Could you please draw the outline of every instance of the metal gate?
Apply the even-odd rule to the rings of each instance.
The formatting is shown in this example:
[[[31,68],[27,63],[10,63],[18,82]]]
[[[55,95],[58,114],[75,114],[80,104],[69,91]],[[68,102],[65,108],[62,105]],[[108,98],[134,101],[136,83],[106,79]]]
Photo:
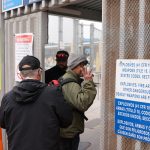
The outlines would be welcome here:
[[[115,85],[116,63],[116,59],[122,58],[123,59],[150,59],[150,48],[149,44],[150,38],[150,0],[103,0],[103,43],[104,41],[103,56],[102,77],[102,94],[101,98],[102,102],[101,112],[102,116],[101,128],[100,141],[100,150],[150,150],[150,144],[141,142],[114,134],[114,109]]]

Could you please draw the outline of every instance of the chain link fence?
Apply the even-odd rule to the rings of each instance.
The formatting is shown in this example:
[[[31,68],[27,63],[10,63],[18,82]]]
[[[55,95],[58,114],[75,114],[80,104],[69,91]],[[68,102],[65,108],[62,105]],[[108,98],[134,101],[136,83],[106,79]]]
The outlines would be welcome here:
[[[100,145],[100,150],[150,150],[150,144],[134,140],[135,139],[128,138],[114,134],[114,109],[115,111],[114,105],[115,89],[116,59],[150,59],[150,48],[149,44],[150,36],[150,0],[103,0],[103,52],[102,79],[101,112]]]

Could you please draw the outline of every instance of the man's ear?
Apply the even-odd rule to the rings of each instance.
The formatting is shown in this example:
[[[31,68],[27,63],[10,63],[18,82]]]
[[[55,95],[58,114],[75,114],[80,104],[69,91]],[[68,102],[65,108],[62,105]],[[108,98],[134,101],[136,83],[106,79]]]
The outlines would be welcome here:
[[[41,77],[42,73],[41,69],[38,69],[37,79],[40,80],[41,80]]]
[[[42,70],[40,69],[38,69],[38,75],[41,75],[42,74]]]

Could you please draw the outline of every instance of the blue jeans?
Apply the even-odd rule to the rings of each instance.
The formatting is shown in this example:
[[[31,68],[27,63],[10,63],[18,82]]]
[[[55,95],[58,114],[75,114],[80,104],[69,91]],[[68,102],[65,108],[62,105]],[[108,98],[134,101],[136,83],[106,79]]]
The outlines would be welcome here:
[[[61,138],[60,141],[60,150],[78,150],[79,143],[80,139],[79,134],[77,135],[73,138]]]

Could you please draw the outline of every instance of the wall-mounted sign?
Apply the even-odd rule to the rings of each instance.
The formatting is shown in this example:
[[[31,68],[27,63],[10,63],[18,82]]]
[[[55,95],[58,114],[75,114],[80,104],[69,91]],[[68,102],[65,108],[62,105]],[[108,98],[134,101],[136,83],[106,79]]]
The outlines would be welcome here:
[[[32,4],[33,3],[43,1],[41,0],[2,0],[2,10],[3,12],[11,10],[17,8],[21,7],[25,5]]]
[[[29,0],[23,0],[23,5],[28,5],[29,4]]]
[[[3,12],[17,8],[23,6],[23,0],[2,0],[2,10]]]
[[[33,34],[31,33],[23,33],[19,34],[16,34],[15,37],[15,68],[16,66],[15,71],[16,69],[15,74],[15,81],[20,81],[20,80],[17,74],[18,72],[18,67],[17,67],[22,58],[27,55],[33,55]]]
[[[146,142],[150,142],[150,60],[145,60],[139,59],[135,60],[125,59],[119,59],[121,60],[117,60],[116,69],[116,78],[115,99],[115,133],[124,136],[138,140]]]

